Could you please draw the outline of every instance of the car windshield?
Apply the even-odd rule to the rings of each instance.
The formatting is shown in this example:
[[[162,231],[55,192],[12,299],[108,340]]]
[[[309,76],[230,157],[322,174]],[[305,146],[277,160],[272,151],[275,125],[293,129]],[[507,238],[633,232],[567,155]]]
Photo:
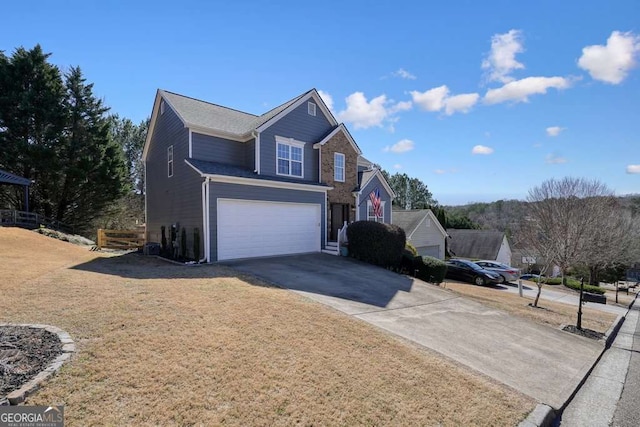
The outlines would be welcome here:
[[[465,265],[474,270],[482,270],[482,267],[470,261],[466,261],[460,260],[458,262]]]

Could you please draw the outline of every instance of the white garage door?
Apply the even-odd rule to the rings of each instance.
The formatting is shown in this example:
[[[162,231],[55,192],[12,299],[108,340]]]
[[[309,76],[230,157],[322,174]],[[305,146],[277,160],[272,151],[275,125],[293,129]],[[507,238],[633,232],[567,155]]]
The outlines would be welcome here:
[[[217,237],[218,247],[218,260],[315,252],[320,252],[321,221],[320,204],[286,203],[227,199],[218,201]]]

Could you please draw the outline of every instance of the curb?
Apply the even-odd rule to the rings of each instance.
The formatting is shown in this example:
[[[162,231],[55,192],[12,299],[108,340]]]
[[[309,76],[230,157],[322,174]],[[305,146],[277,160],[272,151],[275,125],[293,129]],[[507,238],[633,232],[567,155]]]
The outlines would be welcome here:
[[[55,326],[36,324],[20,324],[0,323],[0,326],[11,326],[26,327],[34,329],[44,329],[49,332],[57,335],[62,345],[62,353],[51,362],[47,367],[19,389],[13,391],[3,398],[0,398],[0,405],[18,405],[24,402],[28,396],[32,395],[40,388],[41,384],[56,373],[61,368],[64,363],[68,361],[76,350],[76,346],[70,335],[65,331]]]
[[[551,426],[556,417],[555,412],[551,407],[545,404],[537,404],[534,410],[528,415],[526,419],[519,423],[518,427],[547,427]]]

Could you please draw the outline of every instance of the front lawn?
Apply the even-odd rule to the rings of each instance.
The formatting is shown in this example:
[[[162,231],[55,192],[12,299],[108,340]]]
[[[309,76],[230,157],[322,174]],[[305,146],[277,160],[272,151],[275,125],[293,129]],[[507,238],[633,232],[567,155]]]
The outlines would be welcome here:
[[[0,281],[0,322],[53,324],[69,332],[78,345],[78,355],[26,403],[33,405],[65,404],[66,425],[312,425],[516,425],[536,404],[530,399],[382,331],[285,290],[269,287],[226,268],[215,266],[193,267],[178,266],[138,255],[112,256],[96,253],[23,230],[0,228],[0,258],[4,261],[5,280]]]
[[[538,303],[538,308],[534,308],[528,305],[533,303],[534,298],[526,296],[521,297],[516,294],[502,291],[492,287],[481,287],[461,282],[447,281],[443,286],[455,292],[476,300],[482,303],[518,316],[524,317],[539,323],[545,324],[557,328],[563,325],[575,324],[577,319],[577,305],[563,304],[545,300],[541,297]],[[583,307],[582,327],[605,333],[617,318],[615,314],[604,312],[589,307]],[[536,284],[530,281],[530,286],[535,288]],[[546,291],[543,287],[542,294]]]

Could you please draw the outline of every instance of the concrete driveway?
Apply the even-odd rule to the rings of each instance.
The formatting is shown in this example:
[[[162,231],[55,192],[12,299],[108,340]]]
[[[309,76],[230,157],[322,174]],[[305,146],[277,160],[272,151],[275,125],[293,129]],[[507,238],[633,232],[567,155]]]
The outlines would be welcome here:
[[[495,310],[441,288],[350,259],[321,254],[304,255],[232,261],[225,264],[288,289],[436,351],[557,409],[562,406],[593,364],[603,348],[602,344]]]

